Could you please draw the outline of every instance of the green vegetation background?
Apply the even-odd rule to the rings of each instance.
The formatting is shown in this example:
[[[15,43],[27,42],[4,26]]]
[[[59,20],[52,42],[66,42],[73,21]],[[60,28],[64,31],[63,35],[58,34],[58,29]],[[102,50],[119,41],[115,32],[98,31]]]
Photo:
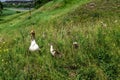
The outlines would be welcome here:
[[[29,12],[24,12],[15,14],[15,12],[10,13],[13,15],[0,17],[0,79],[3,80],[41,80],[119,80],[120,78],[120,21],[120,1],[118,0],[72,0],[68,1],[60,0],[55,0],[48,3],[37,9],[32,10],[31,13],[32,15],[30,16]],[[34,29],[36,33],[36,40],[41,48],[41,54],[36,52],[28,53],[28,49],[30,45],[30,36],[29,32]],[[53,58],[50,53],[48,43],[52,43],[50,42],[54,43],[54,47],[58,50],[63,54],[63,58]],[[79,45],[79,49],[74,49],[71,44],[75,41],[77,41]],[[10,12],[12,11],[8,11],[8,13]]]

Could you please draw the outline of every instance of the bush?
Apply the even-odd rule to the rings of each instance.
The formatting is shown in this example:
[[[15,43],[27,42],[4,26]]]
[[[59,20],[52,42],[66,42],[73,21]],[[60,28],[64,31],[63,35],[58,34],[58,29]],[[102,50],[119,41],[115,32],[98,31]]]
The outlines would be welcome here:
[[[34,5],[35,3],[35,8],[38,8],[46,3],[50,1],[53,1],[51,0],[35,0]]]
[[[0,2],[0,16],[2,14],[3,6],[2,2]]]

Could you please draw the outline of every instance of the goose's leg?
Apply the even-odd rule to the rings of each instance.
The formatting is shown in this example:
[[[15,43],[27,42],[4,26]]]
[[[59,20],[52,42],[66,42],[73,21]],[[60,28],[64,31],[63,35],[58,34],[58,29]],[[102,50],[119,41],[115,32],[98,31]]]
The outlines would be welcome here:
[[[38,52],[41,56],[41,50],[38,50]]]

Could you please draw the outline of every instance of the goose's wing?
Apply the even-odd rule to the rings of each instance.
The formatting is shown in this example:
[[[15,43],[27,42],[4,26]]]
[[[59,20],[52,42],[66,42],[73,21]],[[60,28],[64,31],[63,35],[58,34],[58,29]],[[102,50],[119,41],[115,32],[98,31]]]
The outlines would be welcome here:
[[[55,50],[55,56],[58,57],[62,57],[62,55],[59,51]]]
[[[32,42],[31,40],[31,46],[30,44],[29,50],[32,51],[40,50],[40,49],[38,45],[35,41],[34,39]]]

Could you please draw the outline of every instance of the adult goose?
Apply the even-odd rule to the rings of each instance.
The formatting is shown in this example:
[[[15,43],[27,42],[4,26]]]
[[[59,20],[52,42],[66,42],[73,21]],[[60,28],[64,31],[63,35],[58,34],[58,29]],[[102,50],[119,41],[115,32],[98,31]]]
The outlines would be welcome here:
[[[30,32],[31,36],[31,43],[29,49],[29,51],[33,52],[36,51],[40,51],[40,49],[38,45],[35,40],[35,31],[33,30]]]

